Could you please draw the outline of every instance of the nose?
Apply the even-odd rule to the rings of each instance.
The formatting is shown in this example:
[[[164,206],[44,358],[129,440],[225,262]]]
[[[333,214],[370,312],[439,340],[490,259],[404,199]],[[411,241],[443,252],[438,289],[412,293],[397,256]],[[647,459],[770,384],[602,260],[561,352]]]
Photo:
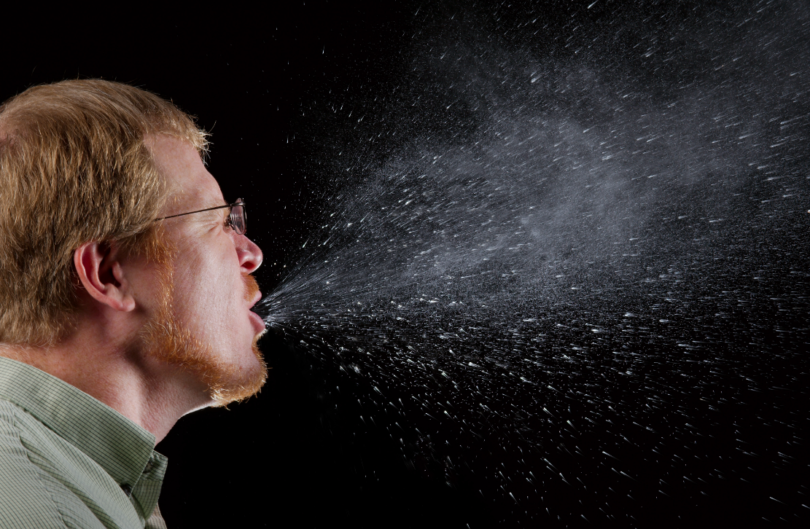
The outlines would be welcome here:
[[[250,274],[260,267],[263,261],[263,254],[261,250],[257,245],[244,235],[239,235],[237,238],[237,242],[236,247],[240,265],[243,270],[243,273]]]

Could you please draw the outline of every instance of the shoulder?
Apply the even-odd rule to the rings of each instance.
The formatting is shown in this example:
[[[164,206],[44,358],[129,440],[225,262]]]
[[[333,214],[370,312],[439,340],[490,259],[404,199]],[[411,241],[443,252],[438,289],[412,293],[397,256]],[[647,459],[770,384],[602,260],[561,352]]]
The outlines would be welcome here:
[[[40,469],[32,463],[28,456],[28,451],[21,439],[20,428],[17,422],[17,417],[21,409],[7,401],[0,400],[0,527],[12,529],[36,527],[49,528],[62,528],[66,526],[53,499],[43,483]]]

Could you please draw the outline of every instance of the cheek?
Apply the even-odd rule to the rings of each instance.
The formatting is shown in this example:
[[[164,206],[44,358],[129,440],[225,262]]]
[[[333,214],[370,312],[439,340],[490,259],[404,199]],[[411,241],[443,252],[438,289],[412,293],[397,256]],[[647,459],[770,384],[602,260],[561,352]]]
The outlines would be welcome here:
[[[239,283],[240,278],[238,264],[231,262],[234,258],[226,252],[220,252],[216,255],[212,252],[191,255],[176,267],[175,294],[175,312],[200,332],[207,335],[209,330],[219,333],[227,326],[229,315],[235,314],[240,296]]]

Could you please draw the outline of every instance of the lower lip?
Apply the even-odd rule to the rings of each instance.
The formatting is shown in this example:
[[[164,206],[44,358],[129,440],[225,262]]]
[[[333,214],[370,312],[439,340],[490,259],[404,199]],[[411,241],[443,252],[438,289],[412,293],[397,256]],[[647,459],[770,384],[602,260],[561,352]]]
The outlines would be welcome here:
[[[266,327],[264,322],[260,316],[254,312],[250,311],[249,313],[251,321],[255,329],[257,334],[265,331]]]

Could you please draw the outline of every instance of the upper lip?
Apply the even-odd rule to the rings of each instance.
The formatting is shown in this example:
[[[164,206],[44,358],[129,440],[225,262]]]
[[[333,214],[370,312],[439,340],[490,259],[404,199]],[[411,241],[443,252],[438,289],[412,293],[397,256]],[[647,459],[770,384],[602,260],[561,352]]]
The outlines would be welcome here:
[[[249,307],[249,309],[252,309],[256,304],[260,299],[261,301],[262,296],[261,292],[257,292],[256,296],[255,297]]]

